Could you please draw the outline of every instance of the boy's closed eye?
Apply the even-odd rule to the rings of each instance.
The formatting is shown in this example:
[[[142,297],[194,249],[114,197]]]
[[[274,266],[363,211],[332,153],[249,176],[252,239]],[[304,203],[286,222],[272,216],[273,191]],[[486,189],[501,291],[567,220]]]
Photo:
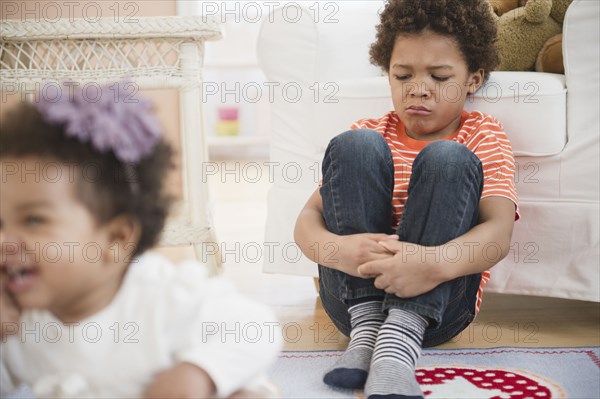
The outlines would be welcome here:
[[[432,78],[437,81],[443,82],[448,80],[452,77],[450,76],[442,76],[432,75]],[[402,81],[407,80],[411,78],[411,75],[394,75],[394,79]]]

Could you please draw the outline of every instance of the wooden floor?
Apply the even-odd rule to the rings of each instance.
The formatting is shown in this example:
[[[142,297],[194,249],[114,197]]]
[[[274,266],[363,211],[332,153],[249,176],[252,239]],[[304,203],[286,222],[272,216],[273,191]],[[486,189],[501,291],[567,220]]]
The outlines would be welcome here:
[[[457,337],[439,348],[485,348],[503,346],[532,347],[600,346],[600,304],[596,303],[549,298],[485,293],[481,310],[473,324]],[[277,314],[283,330],[285,344],[283,349],[297,351],[345,349],[348,339],[337,331],[322,309],[312,277],[269,275],[262,273],[260,262],[249,262],[233,250],[225,258],[223,274],[232,279],[240,290],[247,295],[271,306]],[[269,183],[267,174],[259,181],[244,182],[243,178],[236,183],[234,176],[212,175],[209,184],[213,201],[215,225],[222,248],[231,250],[249,243],[260,243],[264,241],[264,225],[266,218],[266,195]],[[193,257],[193,252],[190,248],[162,249],[175,259]],[[230,161],[226,170],[233,169]]]

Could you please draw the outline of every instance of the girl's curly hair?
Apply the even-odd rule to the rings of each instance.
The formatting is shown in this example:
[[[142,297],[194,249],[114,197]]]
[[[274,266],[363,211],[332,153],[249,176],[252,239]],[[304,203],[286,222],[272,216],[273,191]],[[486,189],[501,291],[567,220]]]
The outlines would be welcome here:
[[[469,72],[474,72],[481,68],[485,71],[484,82],[488,79],[489,73],[499,64],[499,56],[495,44],[497,32],[496,24],[491,13],[491,9],[486,0],[389,0],[380,16],[380,23],[377,27],[376,41],[371,45],[370,58],[372,63],[387,72],[390,66],[390,61],[396,38],[400,35],[405,35],[417,34],[423,31],[428,30],[455,40],[467,64]]]
[[[55,161],[74,168],[78,184],[77,195],[101,225],[119,215],[133,216],[141,225],[141,235],[134,252],[134,256],[140,254],[157,243],[169,211],[172,199],[164,190],[164,183],[167,172],[173,167],[171,148],[162,138],[155,146],[151,153],[143,158],[137,164],[121,162],[112,152],[101,153],[89,143],[84,143],[65,134],[63,127],[47,123],[37,108],[33,104],[23,103],[6,114],[2,124],[2,131],[0,135],[0,158],[13,158],[36,157],[51,162]]]

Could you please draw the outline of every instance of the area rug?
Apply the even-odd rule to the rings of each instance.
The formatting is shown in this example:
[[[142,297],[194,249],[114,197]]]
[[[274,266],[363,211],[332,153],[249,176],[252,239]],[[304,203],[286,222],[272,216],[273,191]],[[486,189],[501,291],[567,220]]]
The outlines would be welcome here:
[[[426,398],[524,399],[578,398],[587,399],[600,398],[600,347],[558,348],[524,348],[503,347],[489,349],[425,350],[418,364],[417,377]],[[270,372],[270,380],[279,388],[282,398],[363,398],[362,391],[340,390],[333,390],[321,381],[324,373],[342,353],[341,351],[316,351],[314,352],[283,352]]]

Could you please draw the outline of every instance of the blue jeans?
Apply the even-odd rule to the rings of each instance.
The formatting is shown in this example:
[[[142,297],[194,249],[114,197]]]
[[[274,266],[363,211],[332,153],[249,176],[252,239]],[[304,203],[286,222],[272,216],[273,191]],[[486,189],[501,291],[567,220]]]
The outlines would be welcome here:
[[[323,183],[320,189],[323,203],[323,215],[328,230],[339,235],[366,233],[399,234],[399,240],[425,246],[435,246],[444,244],[464,234],[477,224],[479,203],[483,185],[483,172],[480,160],[462,144],[444,140],[432,142],[419,152],[413,163],[406,203],[398,230],[394,233],[392,223],[392,199],[394,184],[394,167],[391,153],[384,138],[373,130],[352,130],[333,138],[326,151],[323,162]],[[481,274],[468,275],[441,284],[430,291],[412,298],[401,298],[374,287],[374,279],[362,279],[319,265],[320,296],[325,310],[338,329],[347,336],[351,330],[348,306],[372,300],[383,300],[383,309],[400,308],[419,314],[430,321],[422,343],[425,347],[438,345],[449,340],[468,326],[473,320]]]

